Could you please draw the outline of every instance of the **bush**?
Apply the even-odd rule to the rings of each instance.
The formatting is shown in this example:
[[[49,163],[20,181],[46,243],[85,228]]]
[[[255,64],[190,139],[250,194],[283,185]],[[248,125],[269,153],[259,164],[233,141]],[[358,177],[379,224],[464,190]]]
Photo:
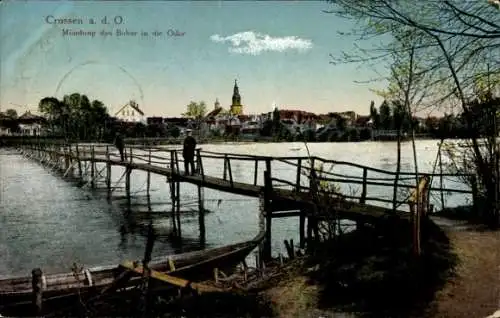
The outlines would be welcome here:
[[[359,133],[359,137],[360,141],[369,140],[371,139],[371,130],[368,128],[363,128]]]
[[[174,138],[178,138],[180,135],[180,130],[177,126],[173,126],[168,129],[168,135]]]
[[[349,140],[352,141],[359,141],[360,139],[360,132],[355,128],[349,130]]]

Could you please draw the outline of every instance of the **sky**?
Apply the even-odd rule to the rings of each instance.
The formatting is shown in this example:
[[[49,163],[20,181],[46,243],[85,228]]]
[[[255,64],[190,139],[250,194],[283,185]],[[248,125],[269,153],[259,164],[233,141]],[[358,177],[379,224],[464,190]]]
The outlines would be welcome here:
[[[371,99],[379,104],[382,100],[369,89],[384,89],[385,82],[359,84],[354,82],[372,79],[377,76],[371,68],[360,65],[332,65],[330,55],[339,56],[344,51],[352,52],[356,38],[338,34],[353,29],[352,22],[324,12],[330,6],[324,1],[178,1],[80,1],[10,1],[0,2],[0,106],[2,111],[12,107],[21,113],[27,110],[35,111],[40,99],[49,96],[61,98],[65,95],[77,92],[102,101],[112,114],[131,99],[135,99],[147,116],[178,116],[184,112],[189,101],[205,101],[210,111],[217,97],[222,107],[229,108],[234,82],[238,81],[244,113],[253,114],[271,111],[274,104],[283,109],[298,109],[319,113],[353,110],[360,114],[368,114]],[[68,19],[76,19],[84,24],[68,24]]]

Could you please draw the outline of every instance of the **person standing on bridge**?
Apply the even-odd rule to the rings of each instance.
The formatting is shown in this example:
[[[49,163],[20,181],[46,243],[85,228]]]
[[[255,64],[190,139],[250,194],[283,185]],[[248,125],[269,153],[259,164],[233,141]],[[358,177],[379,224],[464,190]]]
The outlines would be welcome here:
[[[121,160],[122,162],[126,160],[125,159],[124,146],[125,146],[123,138],[119,132],[116,132],[114,143],[120,154]]]
[[[185,171],[185,175],[194,175],[195,171],[194,157],[195,155],[196,142],[195,138],[191,136],[191,130],[186,130],[186,134],[187,134],[186,138],[184,139],[183,148],[183,154]],[[191,169],[190,174],[189,171],[189,166]]]

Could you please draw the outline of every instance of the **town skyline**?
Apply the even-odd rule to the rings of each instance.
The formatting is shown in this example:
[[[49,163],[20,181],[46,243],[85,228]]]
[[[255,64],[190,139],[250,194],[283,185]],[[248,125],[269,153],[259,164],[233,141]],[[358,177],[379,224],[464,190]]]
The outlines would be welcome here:
[[[0,104],[3,112],[10,107],[21,113],[27,110],[36,111],[40,99],[49,96],[60,97],[77,92],[102,101],[112,113],[133,98],[148,116],[180,116],[190,101],[205,101],[209,111],[217,98],[223,108],[229,108],[234,80],[238,80],[244,113],[253,114],[269,112],[275,103],[278,107],[318,113],[353,111],[360,114],[368,114],[371,99],[378,105],[383,100],[369,89],[385,89],[385,82],[358,84],[354,82],[376,78],[383,70],[362,69],[357,65],[330,65],[330,54],[336,56],[353,48],[355,38],[337,33],[352,28],[352,23],[324,12],[330,6],[324,2],[160,2],[109,2],[20,2],[7,1],[1,4],[2,38],[0,84]],[[146,29],[149,36],[139,35]],[[103,17],[107,18],[107,24],[102,24]],[[88,22],[93,17],[95,25]],[[113,21],[121,23],[113,26]]]

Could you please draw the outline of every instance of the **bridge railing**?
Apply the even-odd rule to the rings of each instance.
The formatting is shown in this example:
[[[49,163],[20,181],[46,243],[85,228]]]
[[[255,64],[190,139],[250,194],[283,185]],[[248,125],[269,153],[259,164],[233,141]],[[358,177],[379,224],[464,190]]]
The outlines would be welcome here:
[[[295,169],[293,178],[289,172],[288,177],[279,177],[273,176],[272,180],[281,185],[296,191],[310,191],[311,176],[314,172],[315,178],[321,185],[335,185],[335,187],[327,186],[327,188],[333,189],[345,198],[363,203],[373,202],[385,205],[389,204],[406,205],[411,190],[415,188],[416,172],[401,171],[400,173],[371,167],[355,163],[314,157],[278,157],[273,159],[273,169],[276,161],[280,163],[283,169]],[[464,176],[474,179],[475,175],[465,174],[433,173],[423,172],[418,175],[430,177],[428,193],[470,194],[473,201],[478,196],[474,189],[466,189],[464,184],[461,188],[447,185],[432,185],[434,179],[446,177],[457,183],[459,178]],[[330,169],[324,167],[330,164]]]
[[[274,187],[281,187],[298,192],[309,192],[311,188],[312,177],[321,184],[336,186],[327,188],[347,199],[363,203],[371,202],[385,205],[394,204],[400,206],[406,203],[411,191],[415,186],[415,173],[402,171],[399,175],[395,172],[366,166],[356,163],[313,157],[300,156],[280,157],[208,151],[198,148],[196,151],[195,164],[201,178],[214,177],[229,181],[231,185],[238,182],[264,187],[263,172],[268,170]],[[138,164],[147,164],[171,169],[180,174],[183,170],[184,160],[181,153],[182,146],[165,147],[132,145],[126,145],[126,160]],[[25,143],[25,146],[36,147],[45,151],[62,151],[66,154],[86,158],[100,158],[104,160],[120,160],[119,152],[113,144],[92,144],[88,143],[66,144],[62,142],[38,142]],[[472,194],[473,200],[476,196],[473,190],[431,185],[433,178],[451,177],[455,178],[466,175],[452,174],[418,173],[430,177],[429,191],[468,194]],[[466,176],[474,178],[471,174]],[[398,191],[394,191],[395,186]]]
[[[392,204],[399,206],[406,205],[410,196],[410,191],[415,188],[415,172],[402,171],[399,173],[350,162],[313,157],[300,156],[280,157],[208,151],[197,149],[196,156],[196,163],[198,171],[202,177],[208,176],[220,178],[227,181],[232,185],[236,182],[251,184],[255,186],[264,186],[264,181],[262,177],[264,171],[269,171],[274,187],[284,187],[299,192],[310,192],[312,180],[311,176],[314,170],[315,180],[324,184],[333,184],[337,186],[335,190],[344,198],[362,203],[377,202],[385,205]],[[428,192],[440,192],[470,194],[475,198],[473,189],[466,189],[432,186],[432,179],[439,177],[448,177],[457,178],[463,176],[474,178],[473,175],[441,173],[418,173],[430,178]],[[158,157],[168,157],[177,171],[183,160],[179,153],[182,149],[175,149],[175,158],[172,149],[158,148],[154,152],[163,154]],[[244,169],[244,173],[239,173],[240,169]],[[324,167],[330,165],[330,170]],[[393,191],[395,186],[399,191]],[[248,175],[253,176],[250,181]],[[223,169],[213,169],[220,167]]]

